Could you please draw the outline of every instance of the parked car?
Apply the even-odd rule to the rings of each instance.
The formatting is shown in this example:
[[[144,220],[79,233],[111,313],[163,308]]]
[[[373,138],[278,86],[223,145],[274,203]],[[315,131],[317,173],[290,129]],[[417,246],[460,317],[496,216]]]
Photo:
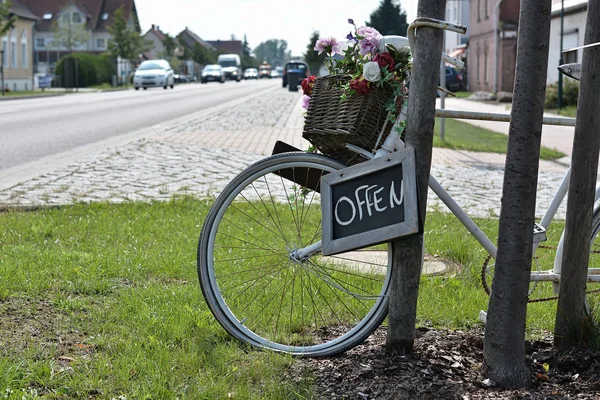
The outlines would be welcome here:
[[[280,72],[276,70],[272,70],[271,73],[271,78],[277,78],[281,77],[281,73]]]
[[[462,75],[455,67],[446,66],[446,89],[453,92],[461,91],[465,90],[465,83]],[[439,81],[438,84],[439,87]]]
[[[258,80],[259,78],[258,70],[255,68],[248,68],[244,71],[243,76],[243,78],[247,80],[248,79],[254,79]]]
[[[309,67],[307,63],[303,61],[290,61],[285,64],[283,71],[282,80],[282,87],[286,87],[288,84],[288,75],[287,77],[289,71],[294,71],[300,74],[298,84],[305,78],[310,75]]]
[[[225,83],[225,74],[222,68],[219,64],[207,64],[203,69],[201,75],[201,83],[204,84],[210,81],[216,82]]]
[[[175,79],[174,75],[175,75],[169,63],[165,60],[146,60],[141,63],[135,72],[133,78],[133,84],[136,91],[141,87],[145,90],[149,87],[162,87],[166,89],[169,87],[174,88]]]

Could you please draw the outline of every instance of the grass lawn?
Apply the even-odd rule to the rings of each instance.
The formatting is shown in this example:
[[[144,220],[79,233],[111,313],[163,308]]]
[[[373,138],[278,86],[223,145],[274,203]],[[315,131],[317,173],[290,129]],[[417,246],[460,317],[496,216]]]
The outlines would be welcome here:
[[[0,393],[9,399],[34,398],[34,394],[51,398],[112,398],[299,399],[314,398],[310,377],[297,382],[285,377],[285,371],[294,361],[289,356],[249,349],[231,338],[218,324],[206,306],[199,287],[196,268],[196,249],[198,236],[211,203],[190,199],[181,199],[168,202],[148,204],[135,203],[115,205],[102,204],[80,205],[28,212],[8,212],[0,214],[0,382]],[[422,279],[417,322],[443,328],[467,328],[478,325],[478,311],[487,308],[487,298],[478,281],[485,252],[452,215],[429,212],[425,228],[426,252],[462,264],[462,270],[454,275]],[[527,316],[529,336],[553,329],[556,302],[530,304]],[[497,231],[497,219],[477,220],[493,242]],[[557,243],[561,227],[552,225],[548,234],[551,243]],[[539,260],[545,268],[551,268],[551,254]],[[551,292],[545,288],[538,293],[543,296]]]
[[[64,94],[64,92],[49,91],[45,91],[37,90],[35,91],[14,91],[6,92],[5,91],[4,96],[16,97],[25,96],[44,96],[51,95]],[[2,97],[1,93],[0,95],[0,99]]]
[[[559,109],[547,109],[546,111],[557,114],[562,115],[567,117],[576,118],[576,114],[577,108],[576,106],[569,106]]]
[[[472,92],[468,91],[458,91],[460,92],[455,92],[456,97],[459,98],[467,98],[472,95]]]
[[[449,119],[445,119],[445,140],[440,140],[440,119],[436,117],[433,146],[436,147],[464,150],[485,152],[506,153],[508,140],[508,136],[506,135],[460,121]],[[540,158],[544,160],[554,160],[565,156],[565,154],[555,150],[544,147],[542,147],[540,153]]]

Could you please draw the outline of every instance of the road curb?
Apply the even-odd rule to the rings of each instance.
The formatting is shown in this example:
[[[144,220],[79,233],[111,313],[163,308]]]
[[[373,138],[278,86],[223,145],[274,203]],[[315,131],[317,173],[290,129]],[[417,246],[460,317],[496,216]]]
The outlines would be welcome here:
[[[25,99],[45,98],[63,96],[67,94],[68,93],[55,93],[57,94],[39,95],[34,95],[14,96],[0,96],[0,101],[20,100]]]

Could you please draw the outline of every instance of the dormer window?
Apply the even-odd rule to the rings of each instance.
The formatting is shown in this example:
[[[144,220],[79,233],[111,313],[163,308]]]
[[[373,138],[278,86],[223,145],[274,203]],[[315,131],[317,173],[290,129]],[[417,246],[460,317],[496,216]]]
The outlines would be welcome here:
[[[81,14],[77,12],[74,12],[72,15],[72,22],[76,24],[80,24],[81,22]]]
[[[48,20],[52,19],[53,14],[51,13],[44,13],[43,18],[44,20]]]

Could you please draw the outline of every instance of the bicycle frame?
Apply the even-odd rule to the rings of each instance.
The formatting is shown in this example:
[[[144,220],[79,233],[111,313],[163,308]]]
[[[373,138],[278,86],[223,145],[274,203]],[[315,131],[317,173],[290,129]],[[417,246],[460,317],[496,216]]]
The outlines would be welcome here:
[[[487,236],[439,183],[434,177],[430,175],[429,182],[429,187],[494,259],[497,255],[497,248]],[[539,224],[545,229],[548,228],[568,191],[571,168],[569,167],[541,220]],[[417,28],[425,26],[448,30],[460,33],[466,33],[466,27],[428,18],[418,18],[408,27],[408,40],[411,51],[414,46],[415,32]],[[437,109],[435,114],[439,117],[510,122],[510,114],[498,114],[444,110]],[[552,271],[531,272],[531,281],[546,281],[559,282],[562,268],[562,254],[564,243],[564,229],[559,242]],[[363,150],[348,146],[352,150],[370,158],[379,158],[406,146],[399,135],[390,134],[379,148],[374,155]],[[320,241],[304,248],[296,250],[294,256],[300,258],[309,257],[320,252],[321,248]],[[543,125],[575,126],[575,118],[564,118],[544,117]],[[398,125],[406,121],[408,108],[404,105],[390,132],[396,132]],[[445,61],[460,68],[465,64],[443,53],[443,57]],[[600,282],[600,274],[588,274],[588,282]],[[600,199],[600,186],[596,188],[595,200]],[[540,243],[533,243],[533,255],[537,249]],[[600,271],[599,267],[589,271]]]

